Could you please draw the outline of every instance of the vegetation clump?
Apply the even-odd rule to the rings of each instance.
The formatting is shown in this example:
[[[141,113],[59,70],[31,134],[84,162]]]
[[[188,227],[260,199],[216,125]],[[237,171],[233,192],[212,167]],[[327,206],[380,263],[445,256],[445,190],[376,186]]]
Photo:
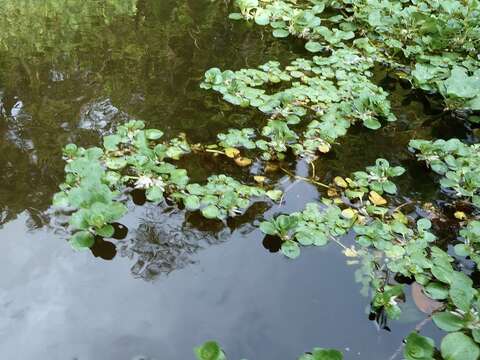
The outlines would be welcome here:
[[[127,211],[125,194],[133,188],[142,189],[150,202],[159,203],[168,199],[191,211],[197,211],[208,219],[224,220],[243,213],[255,198],[266,197],[276,201],[281,200],[283,192],[257,184],[246,184],[224,174],[210,175],[205,183],[192,183],[186,170],[177,167],[177,160],[190,153],[201,151],[224,154],[244,168],[255,162],[283,162],[289,153],[310,160],[329,151],[353,124],[360,124],[370,130],[378,130],[384,121],[390,122],[395,120],[386,91],[374,83],[372,69],[378,64],[385,64],[395,70],[397,76],[408,79],[413,87],[442,97],[447,110],[465,110],[472,122],[479,120],[474,111],[480,111],[480,60],[478,56],[480,4],[478,0],[416,1],[372,0],[312,0],[301,2],[290,0],[236,0],[239,11],[231,14],[230,18],[252,21],[261,26],[269,26],[275,38],[297,37],[304,40],[306,50],[314,54],[311,59],[297,58],[284,67],[278,61],[270,61],[258,67],[234,71],[215,68],[206,71],[201,87],[219,93],[226,102],[243,108],[250,107],[264,114],[265,120],[258,128],[233,128],[217,135],[218,142],[212,145],[190,144],[184,135],[163,141],[163,131],[145,128],[144,122],[133,120],[119,127],[114,134],[104,137],[103,148],[82,148],[70,143],[64,150],[66,179],[53,199],[54,205],[70,215],[71,245],[78,249],[92,247],[96,237],[112,237],[114,230],[112,223],[119,220]],[[409,145],[411,151],[440,177],[439,182],[450,204],[461,202],[472,208],[467,214],[458,210],[454,216],[460,228],[454,248],[455,256],[441,244],[429,215],[408,211],[392,197],[399,192],[394,179],[403,175],[406,170],[381,158],[363,171],[354,172],[348,177],[337,176],[327,186],[311,178],[301,178],[321,186],[326,192],[318,202],[307,203],[303,210],[289,214],[280,214],[260,223],[259,228],[265,235],[280,238],[282,254],[291,259],[299,257],[302,247],[327,245],[330,241],[339,244],[346,256],[363,262],[356,276],[372,294],[371,311],[395,319],[400,317],[405,285],[395,279],[403,278],[416,283],[424,295],[440,304],[431,316],[434,323],[447,333],[437,351],[433,340],[413,332],[407,337],[404,352],[405,359],[432,359],[441,355],[446,360],[474,360],[480,357],[480,293],[468,272],[459,265],[462,261],[473,261],[478,270],[480,259],[480,222],[478,218],[480,203],[480,161],[478,144],[468,145],[457,139],[444,140],[412,140]],[[225,360],[226,355],[216,342],[209,342],[196,349],[197,359]],[[343,359],[338,351],[318,348],[302,356],[299,360]],[[253,160],[242,156],[242,150],[259,156]],[[349,233],[354,242],[348,246],[342,243]]]

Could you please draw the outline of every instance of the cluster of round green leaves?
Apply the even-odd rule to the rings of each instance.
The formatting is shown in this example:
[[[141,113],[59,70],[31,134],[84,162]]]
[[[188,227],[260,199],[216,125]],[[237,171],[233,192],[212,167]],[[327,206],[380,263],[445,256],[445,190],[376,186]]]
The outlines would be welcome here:
[[[278,200],[282,193],[277,190],[267,190],[261,187],[245,185],[234,179],[225,175],[216,175],[208,178],[206,184],[191,183],[186,170],[177,168],[173,162],[192,150],[184,137],[175,138],[168,141],[161,141],[163,134],[159,129],[144,129],[145,125],[142,121],[132,120],[118,128],[116,133],[104,137],[103,149],[97,147],[86,149],[80,148],[73,144],[67,145],[64,150],[64,155],[67,162],[65,169],[66,175],[65,182],[59,186],[61,191],[54,196],[53,205],[70,215],[69,226],[73,234],[70,241],[73,247],[79,249],[91,247],[95,241],[95,236],[110,237],[115,233],[112,223],[119,220],[127,211],[123,193],[132,188],[144,189],[148,200],[157,203],[163,201],[165,196],[184,205],[189,212],[199,210],[205,218],[223,220],[230,216],[241,214],[250,204],[254,197],[267,197],[273,200]]]
[[[395,117],[391,111],[386,92],[370,80],[373,62],[354,49],[338,49],[327,57],[317,56],[310,60],[300,58],[293,61],[282,70],[278,62],[271,61],[254,69],[243,69],[235,71],[213,68],[207,71],[201,86],[206,89],[211,89],[222,94],[224,100],[234,105],[245,107],[254,107],[270,117],[260,132],[261,139],[253,140],[257,135],[253,129],[230,129],[227,134],[220,134],[221,145],[261,150],[263,159],[270,160],[274,158],[283,159],[286,151],[290,148],[296,155],[303,156],[319,152],[328,152],[331,143],[341,136],[345,135],[349,127],[356,122],[361,122],[365,127],[375,130],[381,127],[381,120],[394,121]],[[304,132],[299,134],[290,128],[302,123],[305,118],[310,120]],[[279,83],[286,86],[280,91],[267,91],[267,87]]]
[[[305,48],[313,53],[339,48],[354,47],[382,63],[386,63],[403,71],[403,76],[409,79],[415,87],[440,94],[444,97],[448,108],[461,109],[480,110],[480,62],[477,56],[480,39],[480,29],[478,25],[478,19],[480,15],[480,4],[478,0],[461,1],[457,0],[438,1],[434,0],[404,1],[363,0],[359,1],[344,0],[338,1],[314,1],[300,4],[289,0],[266,1],[262,0],[235,0],[240,12],[231,14],[231,19],[241,19],[252,20],[258,25],[271,27],[273,36],[279,38],[284,38],[291,35],[305,40]],[[471,121],[478,121],[478,117],[471,117]],[[332,13],[337,14],[333,16],[325,15]]]

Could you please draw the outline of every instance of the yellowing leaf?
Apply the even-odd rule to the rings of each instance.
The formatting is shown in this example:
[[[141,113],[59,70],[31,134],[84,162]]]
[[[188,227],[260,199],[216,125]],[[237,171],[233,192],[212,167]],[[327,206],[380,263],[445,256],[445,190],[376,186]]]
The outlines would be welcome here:
[[[245,167],[250,165],[252,164],[252,160],[248,158],[244,157],[238,157],[234,159],[234,160],[237,165],[241,167]]]
[[[334,189],[333,188],[329,188],[327,191],[327,195],[330,197],[334,197],[338,196],[338,192]]]
[[[342,177],[338,176],[334,178],[334,183],[338,186],[342,188],[347,188],[348,186],[347,182],[342,178]]]
[[[460,211],[456,211],[454,214],[454,217],[459,220],[466,220],[467,218],[466,214],[464,212]]]
[[[331,148],[330,144],[326,143],[325,143],[318,146],[318,150],[322,153],[327,153],[329,152]]]
[[[274,172],[279,170],[279,165],[274,163],[267,163],[266,168],[265,166],[265,171],[268,172]]]
[[[266,178],[267,177],[261,176],[254,176],[254,179],[256,182],[261,184],[265,182]]]
[[[382,197],[381,195],[374,191],[371,191],[369,196],[369,200],[375,205],[379,206],[384,205],[387,203],[387,200]]]
[[[226,148],[225,151],[224,150],[226,156],[230,158],[234,158],[238,156],[240,153],[240,151],[238,149],[230,147],[231,148]]]
[[[394,219],[404,224],[408,224],[408,219],[402,212],[398,211],[397,211],[392,214],[392,215]]]
[[[348,257],[357,257],[358,255],[358,254],[354,247],[352,246],[349,248],[347,248],[343,250],[344,255]]]
[[[352,208],[343,209],[341,213],[344,218],[349,219],[353,219],[351,218],[355,217],[356,213]]]

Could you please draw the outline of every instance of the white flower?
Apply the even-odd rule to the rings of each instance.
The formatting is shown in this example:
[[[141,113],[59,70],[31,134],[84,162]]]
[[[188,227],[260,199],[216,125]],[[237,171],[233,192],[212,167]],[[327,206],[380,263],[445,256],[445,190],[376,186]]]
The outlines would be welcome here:
[[[148,176],[144,175],[143,175],[139,177],[135,183],[135,188],[143,189],[147,189],[155,186],[160,188],[163,192],[165,185],[162,178],[158,177],[159,178],[152,178]]]
[[[135,188],[146,189],[151,187],[152,185],[153,187],[153,179],[150,178],[150,177],[143,175],[139,177],[135,183]]]

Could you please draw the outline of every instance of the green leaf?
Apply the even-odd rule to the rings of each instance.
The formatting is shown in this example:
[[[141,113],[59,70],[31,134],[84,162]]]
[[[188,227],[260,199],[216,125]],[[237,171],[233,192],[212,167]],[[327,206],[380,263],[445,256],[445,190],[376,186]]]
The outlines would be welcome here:
[[[274,37],[279,38],[285,38],[289,36],[289,32],[287,30],[281,29],[275,29],[272,34],[273,34]]]
[[[121,141],[121,137],[117,135],[112,135],[108,136],[105,136],[103,140],[103,144],[105,149],[109,151],[114,151],[118,149],[118,145]]]
[[[145,131],[146,138],[150,140],[156,140],[160,139],[163,135],[163,132],[159,130],[155,129],[149,129]]]
[[[229,15],[229,19],[234,20],[239,20],[243,19],[243,17],[241,13],[230,13]]]
[[[381,123],[379,121],[372,117],[369,117],[363,121],[363,125],[369,129],[376,130],[380,128],[381,127]]]
[[[343,360],[343,356],[341,352],[337,350],[333,349],[315,348],[312,353],[313,359],[314,360]]]
[[[95,240],[93,234],[87,231],[79,231],[81,232],[76,232],[72,237],[69,242],[74,249],[77,250],[82,250],[90,248],[94,244]]]
[[[309,41],[305,44],[305,48],[309,51],[313,53],[316,53],[322,51],[324,48],[325,47],[318,42],[313,41]]]
[[[450,289],[449,294],[452,301],[458,308],[464,311],[468,311],[469,309],[475,293],[473,289],[471,289],[455,286]]]
[[[432,225],[430,220],[426,218],[422,218],[417,221],[417,229],[420,231],[424,231],[430,229]]]
[[[472,98],[478,95],[478,91],[480,90],[480,78],[474,76],[470,77],[467,75],[467,71],[464,67],[455,66],[452,70],[449,78],[444,82],[445,88],[445,92],[447,96],[454,96],[460,98]]]
[[[446,312],[437,313],[433,315],[433,320],[436,325],[441,329],[445,331],[450,332],[461,330],[464,327],[465,323],[464,319],[457,315],[448,311],[444,311]]]
[[[60,207],[67,207],[69,204],[68,198],[67,194],[63,192],[58,192],[60,193],[56,193],[53,198],[53,206]]]
[[[396,194],[397,190],[397,189],[396,185],[392,182],[390,181],[386,181],[382,186],[384,191],[388,193],[389,194]]]
[[[110,158],[105,161],[106,166],[110,169],[115,170],[119,170],[123,168],[127,165],[127,163],[126,159],[122,157],[117,157],[119,158]]]
[[[213,341],[209,341],[194,349],[197,360],[227,360],[225,355],[220,347],[217,342]]]
[[[184,203],[187,210],[192,211],[198,210],[200,207],[200,200],[198,196],[194,195],[189,195],[184,199]]]
[[[441,353],[444,360],[477,360],[480,355],[480,351],[478,346],[471,338],[460,332],[454,332],[456,333],[451,333],[444,337],[441,343]]]
[[[283,194],[284,193],[280,190],[270,190],[266,192],[266,194],[271,200],[275,201],[279,201],[281,198]]]
[[[417,332],[411,332],[406,339],[406,342],[404,350],[404,355],[407,360],[432,360],[434,352],[434,341],[430,338],[419,335]]]
[[[299,243],[305,246],[312,245],[319,246],[323,246],[327,244],[328,243],[328,239],[325,233],[315,230],[311,229],[313,230],[304,230],[300,231],[295,234],[295,237]]]
[[[447,298],[448,296],[448,288],[444,285],[437,282],[431,282],[426,286],[425,290],[427,295],[431,298],[435,300],[443,300]]]
[[[97,235],[98,235],[105,238],[109,238],[113,236],[114,232],[114,228],[112,225],[108,224],[99,229],[96,230]]]
[[[152,186],[146,190],[146,199],[152,202],[159,202],[163,200],[164,198],[164,190],[161,188],[157,186]]]
[[[297,258],[300,254],[300,248],[296,242],[290,240],[286,240],[288,241],[283,242],[281,248],[282,253],[286,256],[291,259],[293,259]]]
[[[208,219],[215,219],[220,218],[221,213],[220,212],[219,208],[214,205],[209,205],[201,210],[203,216]]]
[[[258,8],[256,11],[254,19],[256,24],[263,26],[268,25],[270,21],[271,12],[267,10],[261,9],[263,8]]]
[[[263,221],[265,222],[261,222],[259,227],[262,232],[268,235],[272,235],[273,236],[277,235],[277,230],[273,223],[272,223],[268,221]]]

